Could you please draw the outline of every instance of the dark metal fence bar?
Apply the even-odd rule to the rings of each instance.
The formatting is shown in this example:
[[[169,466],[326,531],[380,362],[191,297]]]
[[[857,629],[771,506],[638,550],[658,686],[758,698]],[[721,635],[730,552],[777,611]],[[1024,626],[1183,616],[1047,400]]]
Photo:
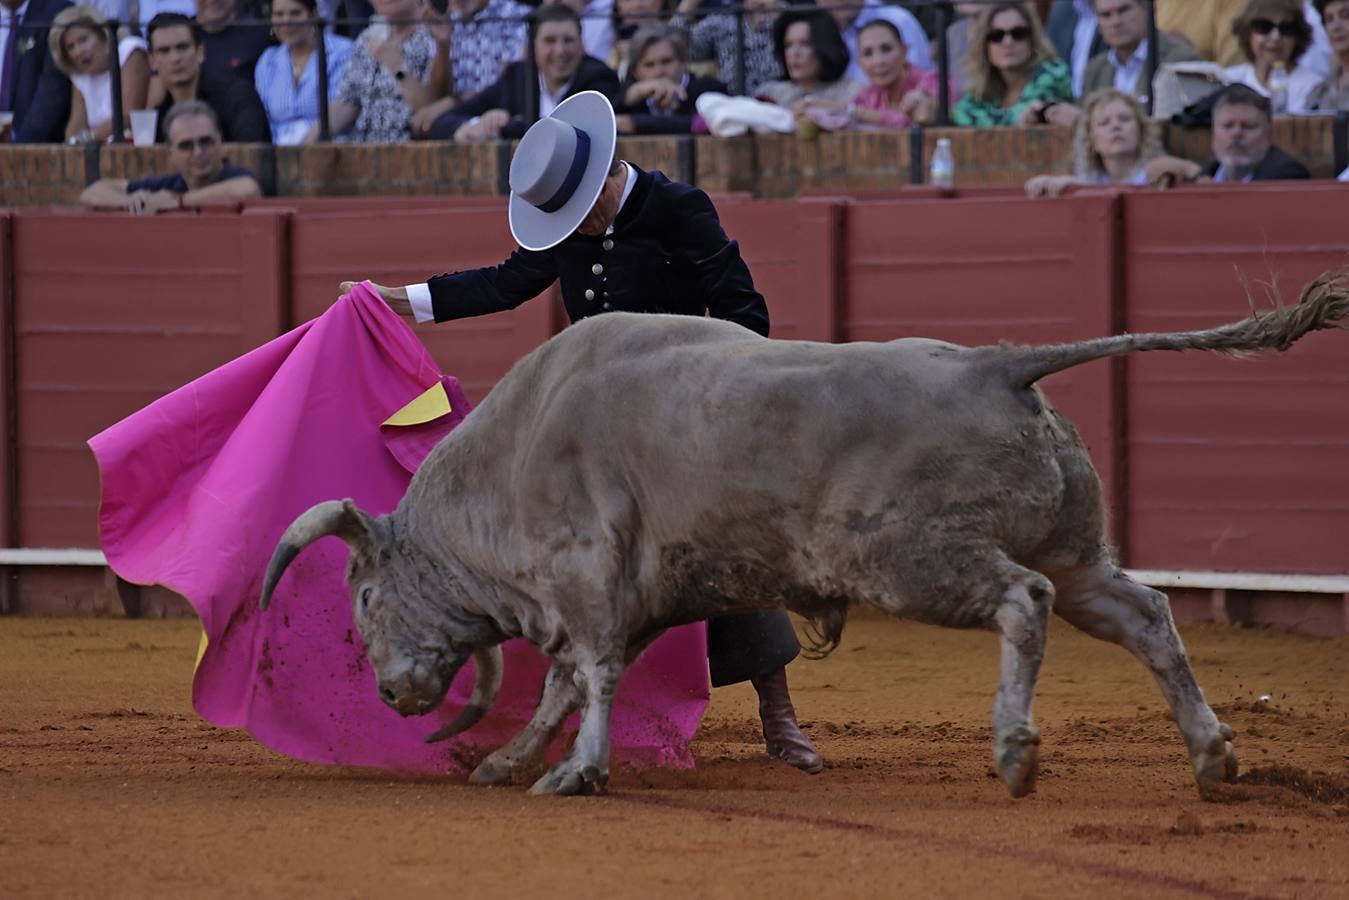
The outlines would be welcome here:
[[[114,143],[125,143],[124,124],[124,103],[122,91],[120,55],[118,49],[118,30],[122,24],[112,19],[107,24],[109,51],[111,98],[112,104],[111,135],[110,140]]]
[[[318,122],[317,141],[322,142],[331,141],[327,47],[325,40],[325,28],[327,23],[320,17],[313,20],[313,25],[317,42],[316,46]]]

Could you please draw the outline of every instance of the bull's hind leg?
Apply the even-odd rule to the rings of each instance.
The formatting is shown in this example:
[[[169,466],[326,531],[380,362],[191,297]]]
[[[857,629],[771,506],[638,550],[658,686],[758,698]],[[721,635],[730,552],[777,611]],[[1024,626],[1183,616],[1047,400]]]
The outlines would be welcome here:
[[[580,728],[571,752],[533,785],[530,790],[533,794],[555,793],[567,795],[592,793],[605,787],[609,778],[609,735],[612,704],[624,666],[619,660],[613,658],[578,664],[574,676],[583,693],[582,714]]]
[[[994,614],[992,625],[999,632],[1001,644],[1001,675],[993,710],[994,755],[996,767],[1013,797],[1021,797],[1033,792],[1037,775],[1040,736],[1031,719],[1031,707],[1046,640],[1048,616],[1054,602],[1053,585],[1040,574],[1007,562],[1000,567],[1002,596]]]
[[[555,661],[547,673],[539,702],[529,723],[505,745],[486,757],[470,775],[470,781],[478,784],[491,785],[506,783],[517,773],[537,764],[560,725],[579,703],[580,693],[574,679],[575,668]]]
[[[1201,796],[1206,796],[1217,782],[1236,780],[1237,760],[1232,744],[1234,735],[1231,727],[1219,722],[1194,678],[1180,638],[1174,624],[1166,595],[1134,581],[1107,560],[1093,566],[1054,578],[1059,592],[1054,610],[1072,624],[1095,637],[1121,645],[1138,657],[1151,671],[1167,701],[1187,745]]]

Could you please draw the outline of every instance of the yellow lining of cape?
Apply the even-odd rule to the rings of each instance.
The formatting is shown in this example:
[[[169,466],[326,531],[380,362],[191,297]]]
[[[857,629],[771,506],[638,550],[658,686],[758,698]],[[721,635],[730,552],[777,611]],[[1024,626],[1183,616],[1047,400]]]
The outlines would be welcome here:
[[[420,424],[437,419],[453,411],[442,382],[437,383],[380,424],[390,426],[407,426]]]

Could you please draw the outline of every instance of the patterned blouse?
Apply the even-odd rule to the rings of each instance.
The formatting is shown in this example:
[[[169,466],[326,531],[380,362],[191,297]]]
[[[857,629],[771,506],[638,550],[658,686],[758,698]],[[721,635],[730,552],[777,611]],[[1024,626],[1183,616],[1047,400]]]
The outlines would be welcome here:
[[[359,107],[358,116],[352,128],[336,139],[348,142],[375,143],[401,143],[411,140],[410,123],[412,111],[404,99],[392,72],[379,63],[372,55],[373,37],[368,29],[357,37],[337,97],[338,101]],[[436,44],[424,25],[419,24],[403,43],[404,69],[408,76],[425,83],[429,77]]]
[[[704,18],[689,29],[689,61],[716,59],[718,64],[718,78],[735,90],[741,41],[735,15],[713,14]],[[763,84],[782,78],[783,74],[774,53],[771,15],[757,26],[751,17],[746,17],[744,37],[745,67],[745,82],[743,94],[754,97]],[[671,26],[688,29],[687,19],[677,14],[671,20]]]
[[[525,17],[533,11],[531,7],[514,0],[488,0],[485,6],[473,16],[465,18],[457,11],[451,12],[452,30],[450,54],[453,76],[452,92],[461,97],[468,97],[489,86],[499,78],[506,64],[523,58],[527,39]]]
[[[955,125],[980,127],[1015,126],[1026,108],[1034,102],[1073,102],[1070,67],[1062,59],[1054,58],[1044,61],[1034,69],[1029,80],[1015,104],[1005,109],[1000,100],[988,100],[977,98],[969,91],[962,95],[952,110],[952,117]]]
[[[290,48],[285,45],[274,45],[263,52],[254,71],[255,86],[267,112],[274,143],[282,145],[299,143],[318,119],[318,51],[313,49],[297,84],[292,71]],[[327,57],[328,92],[330,100],[336,98],[351,54],[352,40],[333,34],[325,34],[324,41]]]

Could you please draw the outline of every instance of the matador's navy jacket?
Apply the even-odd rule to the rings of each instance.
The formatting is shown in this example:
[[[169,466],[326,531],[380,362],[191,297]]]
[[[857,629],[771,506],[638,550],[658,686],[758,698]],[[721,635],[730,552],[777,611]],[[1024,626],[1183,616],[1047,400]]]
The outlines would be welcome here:
[[[707,195],[699,189],[667,179],[661,172],[645,172],[635,167],[636,183],[614,222],[612,233],[599,238],[574,234],[546,252],[518,249],[501,265],[437,276],[428,280],[436,322],[512,309],[543,292],[559,278],[563,299],[572,322],[608,311],[706,315],[735,322],[767,337],[770,322],[765,300],[755,288],[736,241],[729,240]]]

